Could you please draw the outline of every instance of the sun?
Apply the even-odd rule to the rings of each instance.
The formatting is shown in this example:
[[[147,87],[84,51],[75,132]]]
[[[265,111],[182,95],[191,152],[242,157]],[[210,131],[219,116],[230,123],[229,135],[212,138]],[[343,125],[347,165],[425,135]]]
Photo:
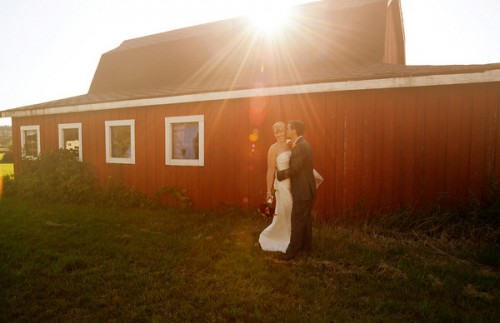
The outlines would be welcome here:
[[[290,21],[291,15],[291,10],[290,6],[282,5],[277,5],[273,6],[259,7],[247,14],[247,16],[251,24],[256,31],[262,33],[269,35],[276,34],[283,30],[287,26]]]

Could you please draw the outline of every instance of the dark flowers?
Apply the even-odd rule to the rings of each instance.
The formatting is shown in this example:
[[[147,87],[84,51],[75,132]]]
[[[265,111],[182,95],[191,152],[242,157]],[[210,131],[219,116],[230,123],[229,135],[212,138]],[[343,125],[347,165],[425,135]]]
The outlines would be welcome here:
[[[270,218],[277,215],[275,212],[275,208],[273,206],[272,201],[271,199],[266,202],[259,205],[258,210],[261,214],[263,216],[267,218]]]

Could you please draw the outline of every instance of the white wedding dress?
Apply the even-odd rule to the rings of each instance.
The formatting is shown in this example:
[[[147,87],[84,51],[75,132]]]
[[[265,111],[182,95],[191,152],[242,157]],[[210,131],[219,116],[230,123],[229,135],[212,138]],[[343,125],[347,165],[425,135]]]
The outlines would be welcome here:
[[[262,250],[269,251],[279,251],[285,253],[290,241],[291,231],[291,221],[292,199],[290,188],[290,179],[286,179],[280,182],[275,178],[274,183],[276,204],[275,209],[275,213],[278,215],[273,216],[272,223],[259,235],[259,242]],[[276,166],[278,170],[281,170],[289,168],[291,151],[286,151],[279,154],[276,159]]]

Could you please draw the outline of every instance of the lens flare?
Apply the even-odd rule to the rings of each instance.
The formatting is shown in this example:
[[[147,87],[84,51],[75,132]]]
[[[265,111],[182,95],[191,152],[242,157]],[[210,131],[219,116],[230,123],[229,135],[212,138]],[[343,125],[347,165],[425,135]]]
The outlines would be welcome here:
[[[282,5],[275,5],[273,6],[260,7],[248,14],[248,17],[257,32],[262,33],[268,35],[273,35],[278,33],[285,28],[290,19],[290,7]]]
[[[259,138],[259,130],[257,129],[253,129],[251,134],[249,136],[249,141],[253,143],[257,142]]]

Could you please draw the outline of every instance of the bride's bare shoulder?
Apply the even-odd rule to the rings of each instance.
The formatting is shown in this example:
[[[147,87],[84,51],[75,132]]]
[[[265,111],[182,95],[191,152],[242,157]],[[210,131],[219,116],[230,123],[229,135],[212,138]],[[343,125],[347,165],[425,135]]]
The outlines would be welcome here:
[[[277,147],[277,143],[272,144],[269,148],[268,153],[269,154],[276,155],[278,150]]]
[[[275,149],[276,155],[279,155],[289,150],[291,150],[290,149],[286,143],[276,143]]]
[[[275,143],[271,145],[269,149],[269,154],[276,156],[288,150],[290,150],[290,147],[285,143]]]

